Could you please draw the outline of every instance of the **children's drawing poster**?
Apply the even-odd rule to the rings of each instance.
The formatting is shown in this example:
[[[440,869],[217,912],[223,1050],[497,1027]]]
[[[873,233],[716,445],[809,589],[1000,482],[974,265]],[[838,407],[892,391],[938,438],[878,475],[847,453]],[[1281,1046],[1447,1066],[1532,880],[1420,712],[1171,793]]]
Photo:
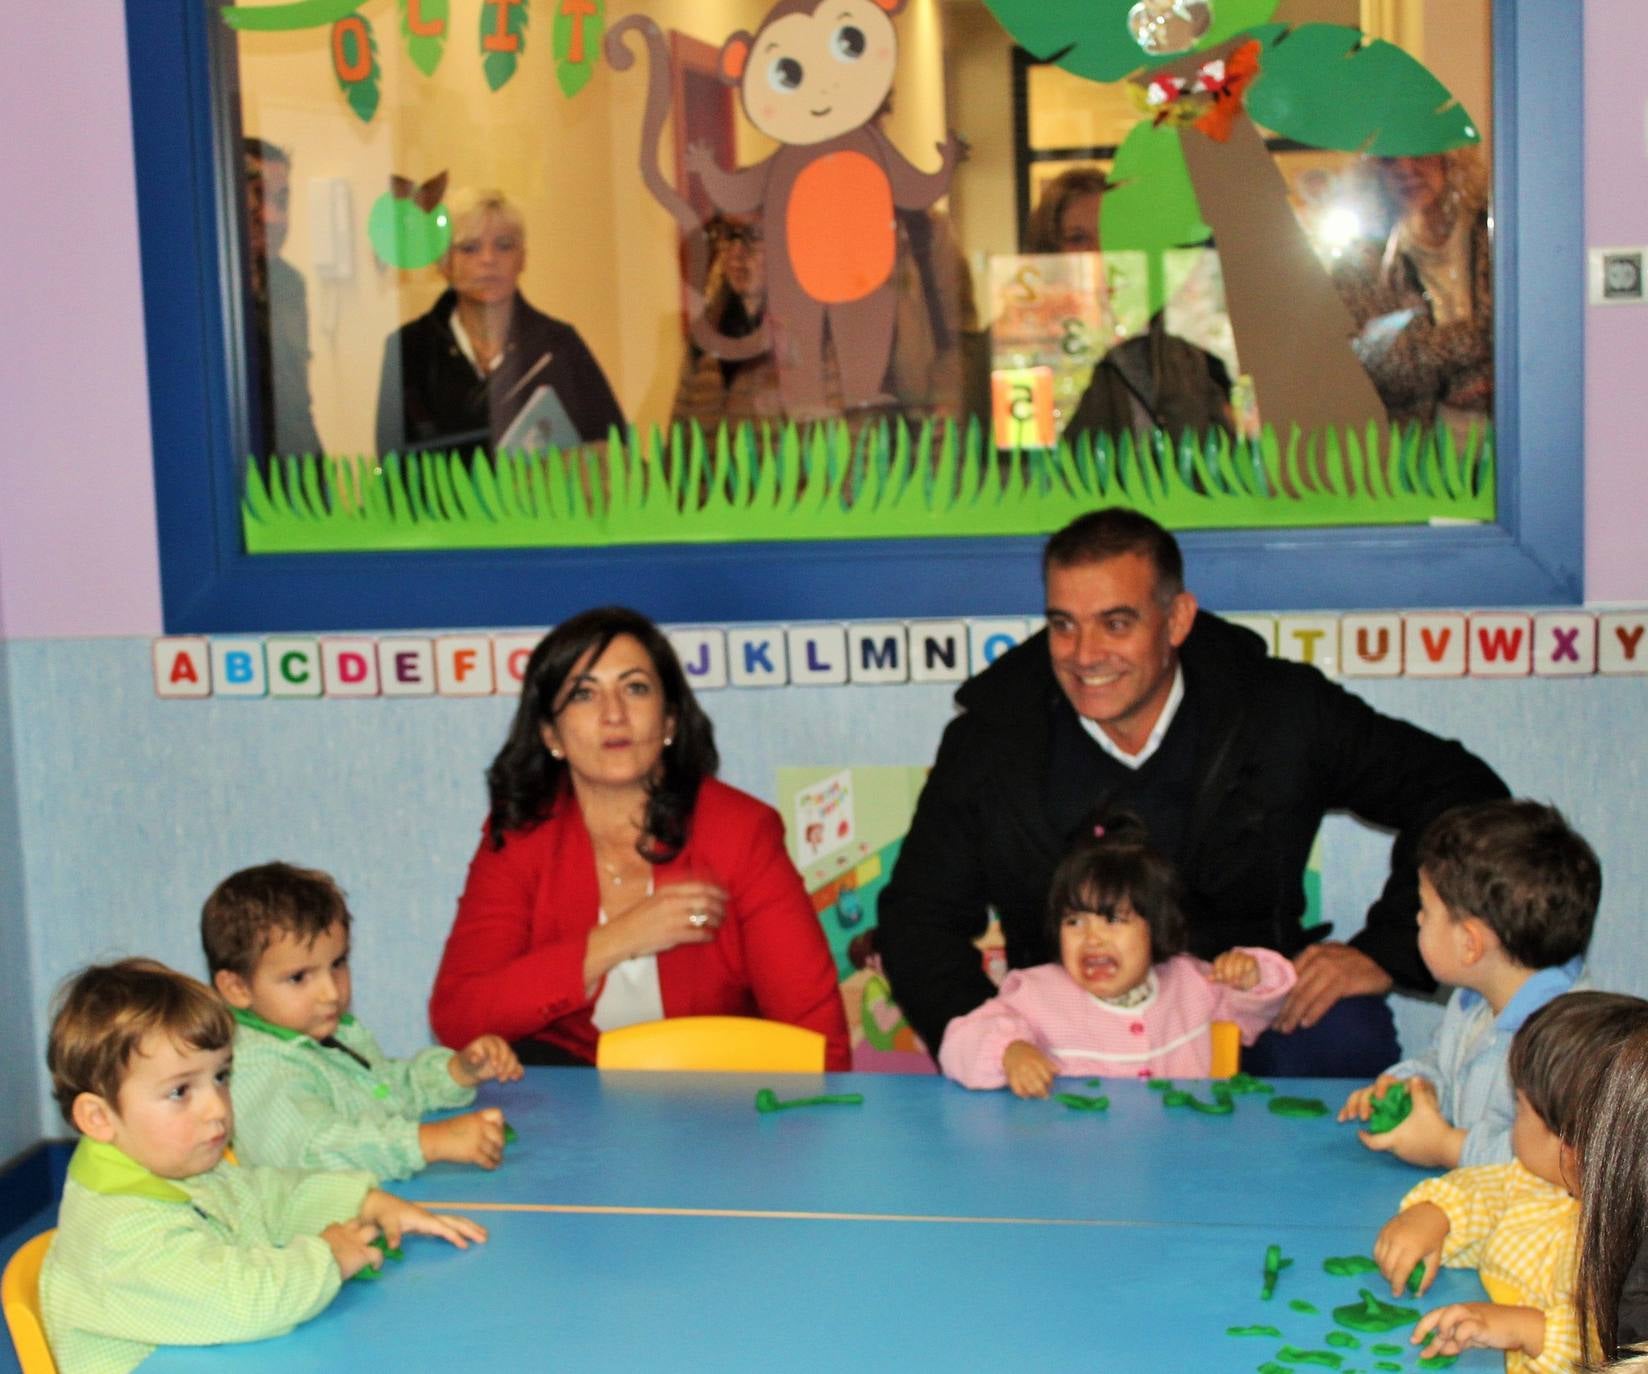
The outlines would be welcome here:
[[[800,871],[834,959],[851,1035],[854,1070],[913,1073],[934,1073],[933,1061],[894,1001],[876,943],[879,898],[892,873],[928,770],[924,767],[781,768],[777,775],[778,808],[789,820],[789,849]],[[982,967],[997,984],[1005,974],[1005,951],[998,923],[993,920],[977,942]]]

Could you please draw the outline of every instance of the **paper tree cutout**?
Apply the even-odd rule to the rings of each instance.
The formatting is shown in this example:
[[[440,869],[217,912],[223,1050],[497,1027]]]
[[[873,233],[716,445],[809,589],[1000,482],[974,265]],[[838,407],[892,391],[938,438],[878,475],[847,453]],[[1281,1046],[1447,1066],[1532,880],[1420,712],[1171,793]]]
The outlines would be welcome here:
[[[1387,156],[1432,154],[1478,142],[1480,137],[1463,108],[1426,68],[1398,47],[1339,24],[1268,24],[1279,0],[985,0],[1012,38],[1035,57],[1096,82],[1134,81],[1143,117],[1119,148],[1110,177],[1117,185],[1101,202],[1101,243],[1106,250],[1142,250],[1155,262],[1163,250],[1207,241],[1244,246],[1222,258],[1227,304],[1244,367],[1252,376],[1266,423],[1305,429],[1383,421],[1385,412],[1372,383],[1350,349],[1354,324],[1288,204],[1287,188],[1255,125],[1312,147]],[[1152,269],[1152,310],[1166,301],[1160,270]]]

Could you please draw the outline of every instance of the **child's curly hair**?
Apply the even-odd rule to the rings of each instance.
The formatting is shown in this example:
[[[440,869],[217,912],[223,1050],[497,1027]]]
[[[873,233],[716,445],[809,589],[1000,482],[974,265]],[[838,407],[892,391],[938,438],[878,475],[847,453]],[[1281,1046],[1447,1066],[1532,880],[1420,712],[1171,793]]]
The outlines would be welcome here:
[[[1047,927],[1052,948],[1057,951],[1062,920],[1070,912],[1092,912],[1110,918],[1124,902],[1146,923],[1150,934],[1151,962],[1156,964],[1185,951],[1188,940],[1187,924],[1181,907],[1179,878],[1172,864],[1149,844],[1143,821],[1129,811],[1105,813],[1083,834],[1055,871],[1048,894]]]

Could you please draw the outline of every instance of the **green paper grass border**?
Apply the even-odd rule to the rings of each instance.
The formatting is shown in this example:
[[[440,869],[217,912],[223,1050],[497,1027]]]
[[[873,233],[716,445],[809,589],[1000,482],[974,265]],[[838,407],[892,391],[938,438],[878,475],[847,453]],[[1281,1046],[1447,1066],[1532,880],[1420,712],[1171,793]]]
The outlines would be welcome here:
[[[1436,521],[1493,523],[1495,516],[1495,457],[1492,425],[1472,430],[1462,450],[1447,427],[1382,427],[1289,434],[1285,443],[1268,427],[1258,440],[1186,436],[1176,445],[1160,430],[1145,445],[1104,435],[1044,451],[998,455],[976,423],[882,421],[853,427],[840,420],[805,426],[743,424],[706,433],[695,425],[611,432],[607,447],[465,456],[457,452],[353,458],[286,457],[247,463],[241,522],[251,554],[316,553],[1041,535],[1100,505],[1132,506],[1175,530],[1407,525]]]

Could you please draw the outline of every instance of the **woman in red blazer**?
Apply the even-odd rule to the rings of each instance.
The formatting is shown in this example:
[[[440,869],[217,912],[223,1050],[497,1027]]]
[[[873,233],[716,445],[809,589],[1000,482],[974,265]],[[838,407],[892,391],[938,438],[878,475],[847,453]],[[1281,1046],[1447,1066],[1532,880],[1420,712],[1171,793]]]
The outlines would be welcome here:
[[[442,1042],[460,1046],[487,1032],[510,1039],[523,1063],[592,1063],[599,1031],[665,1016],[736,1014],[788,1022],[824,1033],[828,1069],[850,1068],[850,1044],[832,958],[805,889],[785,850],[782,821],[770,807],[713,779],[718,763],[711,724],[696,703],[669,642],[648,619],[624,608],[600,608],[568,620],[539,643],[527,664],[520,703],[506,742],[487,773],[491,805],[429,1001],[432,1025]]]

